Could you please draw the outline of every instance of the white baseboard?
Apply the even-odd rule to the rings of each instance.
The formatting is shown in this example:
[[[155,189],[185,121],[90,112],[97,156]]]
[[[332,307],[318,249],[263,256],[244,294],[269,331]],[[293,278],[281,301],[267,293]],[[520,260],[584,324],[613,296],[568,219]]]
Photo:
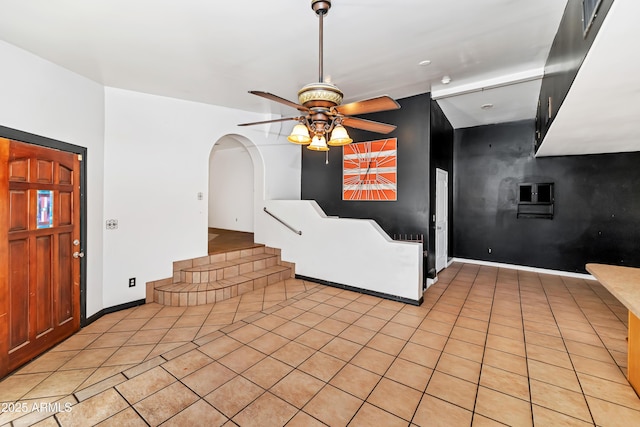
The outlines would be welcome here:
[[[555,270],[524,266],[493,262],[458,258],[453,258],[451,262],[456,262],[488,266],[500,268],[512,269],[537,273],[544,274],[548,274],[590,280],[596,280],[593,276],[589,274],[577,273]]]
[[[427,278],[426,283],[426,289],[427,289],[434,284],[437,283],[438,280],[437,275],[436,277],[432,279],[433,278]]]

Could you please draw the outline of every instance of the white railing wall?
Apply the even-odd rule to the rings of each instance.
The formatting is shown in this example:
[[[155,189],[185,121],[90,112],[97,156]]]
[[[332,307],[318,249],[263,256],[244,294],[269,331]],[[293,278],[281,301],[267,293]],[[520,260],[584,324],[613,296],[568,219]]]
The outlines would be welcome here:
[[[339,284],[390,295],[417,302],[421,300],[423,291],[422,279],[423,275],[423,249],[421,243],[393,241],[374,220],[328,217],[314,200],[269,200],[264,202],[267,210],[292,228],[301,231],[301,235],[294,232],[262,210],[256,209],[255,241],[272,247],[281,248],[283,260],[295,263],[296,274]]]

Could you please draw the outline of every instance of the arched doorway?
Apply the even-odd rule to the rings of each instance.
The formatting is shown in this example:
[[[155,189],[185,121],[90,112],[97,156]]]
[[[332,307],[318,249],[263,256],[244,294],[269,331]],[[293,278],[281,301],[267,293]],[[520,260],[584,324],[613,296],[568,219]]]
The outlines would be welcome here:
[[[209,157],[208,228],[208,245],[209,253],[250,246],[253,244],[253,238],[256,206],[260,204],[262,197],[262,191],[255,191],[264,185],[262,181],[262,160],[256,147],[250,140],[238,135],[225,135],[214,144]]]

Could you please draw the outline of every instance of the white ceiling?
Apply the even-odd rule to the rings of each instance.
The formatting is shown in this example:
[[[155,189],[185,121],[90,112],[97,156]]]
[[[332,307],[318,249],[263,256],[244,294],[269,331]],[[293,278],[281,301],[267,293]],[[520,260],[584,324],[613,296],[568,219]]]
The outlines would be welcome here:
[[[318,20],[311,9],[309,0],[233,1],[191,0],[0,0],[0,39],[108,86],[275,115],[294,115],[294,109],[248,94],[248,90],[264,90],[296,102],[298,88],[318,80]],[[455,128],[517,120],[534,117],[544,65],[567,0],[384,0],[333,0],[332,8],[324,22],[324,75],[345,93],[345,103],[387,93],[396,99],[431,91]],[[441,83],[443,75],[452,78],[448,86]],[[432,61],[428,66],[417,65],[424,60]],[[484,104],[494,104],[488,109],[479,108]]]

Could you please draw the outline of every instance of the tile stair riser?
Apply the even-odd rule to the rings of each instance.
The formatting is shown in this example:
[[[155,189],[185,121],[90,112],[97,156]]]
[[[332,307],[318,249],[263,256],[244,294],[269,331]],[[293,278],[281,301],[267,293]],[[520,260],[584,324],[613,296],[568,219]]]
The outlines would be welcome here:
[[[237,251],[233,251],[225,253],[214,254],[202,257],[173,262],[173,271],[178,272],[184,269],[195,267],[202,265],[211,264],[217,262],[226,261],[248,256],[267,253],[280,254],[279,249],[277,252],[271,248],[267,248],[263,246]],[[265,251],[269,250],[269,252]]]
[[[174,283],[179,283],[183,282],[190,283],[206,283],[218,280],[226,279],[239,276],[251,272],[260,270],[282,264],[278,256],[274,255],[270,257],[254,261],[240,262],[235,265],[223,267],[216,267],[212,266],[211,269],[200,271],[191,271],[181,270],[177,275],[174,271]],[[200,267],[205,266],[209,264],[202,264]],[[241,260],[242,258],[237,259]]]
[[[173,291],[156,289],[154,293],[155,301],[160,304],[175,306],[190,306],[210,304],[228,299],[281,281],[291,277],[291,273],[288,269],[279,272],[275,272],[261,278],[243,282],[220,289],[213,290]],[[185,284],[185,288],[190,286]]]

